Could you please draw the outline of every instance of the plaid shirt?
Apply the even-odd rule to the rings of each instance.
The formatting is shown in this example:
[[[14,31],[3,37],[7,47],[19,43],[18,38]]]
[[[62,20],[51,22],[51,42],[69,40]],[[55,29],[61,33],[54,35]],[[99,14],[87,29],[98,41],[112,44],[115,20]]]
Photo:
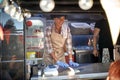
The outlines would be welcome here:
[[[54,27],[49,26],[47,28],[46,26],[45,35],[45,44],[48,54],[51,54],[53,51],[52,42],[51,41],[51,37],[50,37],[52,32],[52,28]],[[66,43],[67,53],[70,54],[72,53],[72,38],[71,37],[70,28],[68,26],[67,30],[67,34]]]

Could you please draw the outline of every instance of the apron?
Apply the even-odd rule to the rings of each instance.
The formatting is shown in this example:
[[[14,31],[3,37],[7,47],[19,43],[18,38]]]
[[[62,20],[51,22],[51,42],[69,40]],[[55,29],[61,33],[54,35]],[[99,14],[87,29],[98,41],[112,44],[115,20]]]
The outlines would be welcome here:
[[[52,45],[54,52],[55,55],[59,61],[67,62],[65,61],[65,57],[64,53],[65,51],[64,50],[65,44],[65,40],[67,39],[63,38],[64,37],[60,34],[55,32],[55,28],[53,27],[51,35],[51,39]],[[52,65],[56,63],[51,56],[51,55],[45,52],[43,58],[45,59],[43,59],[46,65]]]

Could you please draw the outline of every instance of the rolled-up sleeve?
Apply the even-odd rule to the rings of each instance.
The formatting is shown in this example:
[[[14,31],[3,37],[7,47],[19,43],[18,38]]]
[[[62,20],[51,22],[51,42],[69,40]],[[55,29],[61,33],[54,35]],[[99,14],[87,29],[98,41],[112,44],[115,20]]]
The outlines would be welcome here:
[[[72,36],[70,32],[70,28],[68,28],[68,34],[66,42],[67,44],[66,43],[67,49],[68,54],[71,54],[72,52]]]
[[[53,51],[51,40],[51,36],[50,38],[51,34],[51,28],[49,27],[47,27],[45,31],[45,40],[46,52],[47,50],[48,54],[51,54]]]

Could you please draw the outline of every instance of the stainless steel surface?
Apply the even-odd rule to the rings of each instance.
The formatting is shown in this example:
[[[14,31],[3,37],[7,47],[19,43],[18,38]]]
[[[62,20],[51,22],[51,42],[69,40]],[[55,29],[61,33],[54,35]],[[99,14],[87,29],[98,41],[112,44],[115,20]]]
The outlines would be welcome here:
[[[6,61],[0,61],[3,63],[15,62],[24,62],[24,60],[10,60]]]
[[[48,76],[50,77],[46,76],[42,77],[38,76],[35,76],[31,77],[31,80],[39,80],[43,79],[50,80],[61,80],[66,79],[64,80],[75,79],[79,80],[78,79],[80,80],[81,78],[81,80],[84,79],[105,79],[107,77],[108,73],[108,71],[110,63],[104,63],[106,64],[100,63],[96,63],[92,64],[82,64],[78,67],[73,69],[76,70],[76,69],[81,71],[77,73],[73,76],[63,75],[62,74],[58,76]]]
[[[92,55],[92,50],[75,50],[76,55],[75,53],[76,61],[76,62],[80,64],[85,63],[95,63],[95,58],[93,54]]]
[[[91,50],[76,50],[76,53],[84,52],[88,53],[86,52],[91,52]]]

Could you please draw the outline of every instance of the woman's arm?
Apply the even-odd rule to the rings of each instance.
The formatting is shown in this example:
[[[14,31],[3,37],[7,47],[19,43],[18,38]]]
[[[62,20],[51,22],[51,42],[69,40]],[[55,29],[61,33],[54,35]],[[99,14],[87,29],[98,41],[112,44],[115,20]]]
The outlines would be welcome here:
[[[66,44],[68,55],[70,60],[72,60],[72,36],[70,32],[70,28],[68,26],[68,35],[66,40]]]

